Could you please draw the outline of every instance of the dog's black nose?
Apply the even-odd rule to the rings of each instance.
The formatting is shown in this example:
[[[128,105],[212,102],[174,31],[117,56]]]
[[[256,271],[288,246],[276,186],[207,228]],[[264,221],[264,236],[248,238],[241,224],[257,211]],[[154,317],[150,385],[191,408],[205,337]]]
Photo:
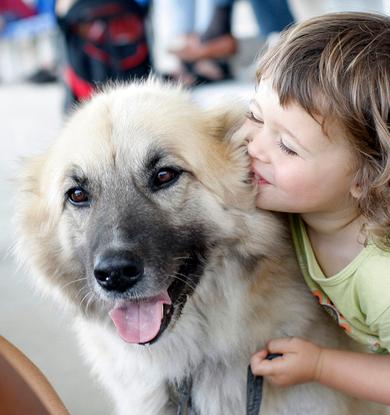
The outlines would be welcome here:
[[[108,291],[115,291],[123,293],[124,292],[136,284],[143,275],[144,270],[142,260],[127,252],[118,252],[114,253],[110,252],[99,257],[95,264],[94,273],[96,279],[99,285]]]

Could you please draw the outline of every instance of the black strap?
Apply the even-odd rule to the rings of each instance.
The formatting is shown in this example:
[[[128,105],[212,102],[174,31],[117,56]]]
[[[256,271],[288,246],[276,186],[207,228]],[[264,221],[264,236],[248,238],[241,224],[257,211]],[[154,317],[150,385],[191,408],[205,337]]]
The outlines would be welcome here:
[[[263,383],[263,376],[256,376],[252,373],[250,365],[248,366],[247,379],[247,398],[246,415],[258,415],[259,413],[262,399]]]
[[[177,392],[179,399],[177,413],[177,415],[197,415],[196,410],[192,406],[191,394],[192,384],[192,378],[186,378],[181,384],[177,385]]]
[[[246,415],[259,415],[262,400],[263,390],[263,376],[255,376],[252,372],[250,366],[248,366],[247,377],[247,394]],[[178,397],[178,404],[177,415],[197,415],[196,411],[192,406],[191,396],[192,382],[192,378],[186,378],[179,384],[175,384],[174,388]],[[281,356],[281,354],[269,354],[266,358],[270,360]]]
[[[246,415],[259,415],[262,400],[263,392],[263,376],[256,376],[252,373],[250,365],[248,367],[247,382],[247,398]],[[269,354],[265,359],[272,360],[283,355],[279,354]]]

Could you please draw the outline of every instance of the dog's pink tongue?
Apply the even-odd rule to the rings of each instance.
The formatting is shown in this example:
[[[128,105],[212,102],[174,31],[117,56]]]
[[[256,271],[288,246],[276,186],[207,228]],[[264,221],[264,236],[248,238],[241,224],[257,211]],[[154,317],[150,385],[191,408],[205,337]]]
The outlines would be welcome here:
[[[133,302],[129,302],[122,304],[118,307],[111,310],[109,314],[123,340],[129,343],[146,343],[152,340],[159,332],[163,316],[163,304],[171,304],[170,298],[167,292],[165,292],[147,301],[137,303]]]

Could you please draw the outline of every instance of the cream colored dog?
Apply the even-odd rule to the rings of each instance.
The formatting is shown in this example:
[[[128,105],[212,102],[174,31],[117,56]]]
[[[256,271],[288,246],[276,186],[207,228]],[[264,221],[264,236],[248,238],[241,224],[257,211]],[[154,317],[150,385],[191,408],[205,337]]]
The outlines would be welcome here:
[[[118,87],[99,94],[79,109],[70,119],[59,138],[45,154],[27,161],[22,179],[23,188],[18,206],[19,255],[33,270],[42,288],[68,304],[75,313],[74,325],[85,357],[115,402],[116,413],[130,415],[177,414],[179,385],[190,384],[191,398],[188,404],[193,412],[202,415],[237,415],[245,413],[246,374],[251,354],[275,337],[300,336],[330,347],[351,347],[350,342],[314,301],[303,283],[291,247],[287,226],[282,217],[255,209],[253,189],[248,176],[249,164],[242,138],[231,134],[243,116],[242,111],[207,112],[192,103],[189,94],[177,88],[149,82]],[[282,389],[265,382],[261,415],[371,415],[384,413],[384,408],[350,398],[314,383]]]

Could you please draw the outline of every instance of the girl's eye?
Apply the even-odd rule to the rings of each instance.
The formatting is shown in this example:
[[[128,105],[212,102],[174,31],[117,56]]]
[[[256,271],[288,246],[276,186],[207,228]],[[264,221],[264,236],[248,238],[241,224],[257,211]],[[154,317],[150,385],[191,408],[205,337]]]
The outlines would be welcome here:
[[[281,150],[288,154],[288,155],[292,155],[296,156],[297,154],[296,152],[292,150],[283,143],[281,139],[280,141],[279,139],[278,144]]]
[[[252,111],[248,111],[246,114],[247,119],[253,122],[258,124],[262,124],[264,123],[262,119],[256,117]]]
[[[74,187],[76,188],[72,188],[66,192],[66,197],[68,201],[72,204],[76,206],[81,207],[89,206],[90,202],[89,195],[87,191],[80,187]]]
[[[166,167],[167,168],[162,168],[154,175],[152,184],[155,191],[161,188],[166,187],[172,184],[177,180],[181,173],[181,172],[175,169]]]

